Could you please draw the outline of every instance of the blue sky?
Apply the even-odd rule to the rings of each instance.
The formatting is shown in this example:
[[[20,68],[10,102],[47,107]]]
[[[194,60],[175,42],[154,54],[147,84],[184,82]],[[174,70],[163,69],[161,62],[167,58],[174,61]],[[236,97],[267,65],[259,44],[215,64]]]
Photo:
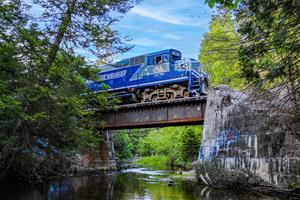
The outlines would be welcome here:
[[[127,43],[134,45],[134,48],[127,52],[116,57],[115,60],[120,60],[120,59],[157,51],[170,48],[174,48],[180,50],[185,57],[197,58],[199,51],[199,46],[205,32],[207,32],[212,11],[208,6],[204,4],[204,0],[144,0],[129,12],[125,14],[121,20],[114,25],[114,29],[119,31],[123,36],[127,36],[132,40]]]
[[[212,12],[208,5],[204,4],[204,0],[144,0],[127,13],[123,15],[120,21],[115,23],[113,27],[116,30],[120,32],[123,37],[127,36],[132,40],[127,43],[135,47],[122,55],[118,55],[113,59],[116,61],[121,59],[140,55],[170,48],[178,49],[182,52],[184,57],[197,58],[198,56],[200,43],[203,37],[204,33],[208,31],[209,24]],[[87,60],[94,61],[96,57],[87,52],[85,49],[76,49],[77,53],[87,58]],[[34,5],[30,11],[36,16],[42,15],[42,8],[32,3],[33,0],[24,0]]]

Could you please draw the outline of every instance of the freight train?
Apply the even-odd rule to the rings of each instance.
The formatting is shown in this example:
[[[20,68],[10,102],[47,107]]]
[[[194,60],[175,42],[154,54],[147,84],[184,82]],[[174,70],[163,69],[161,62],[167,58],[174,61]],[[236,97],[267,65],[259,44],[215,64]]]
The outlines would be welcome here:
[[[133,102],[147,102],[191,97],[205,95],[208,84],[208,74],[202,72],[202,65],[197,60],[193,59],[182,58],[182,55],[180,51],[173,49],[168,49],[166,50],[160,51],[122,60],[116,63],[100,66],[101,71],[98,75],[101,81],[97,82],[89,81],[87,84],[88,88],[95,92],[101,92],[105,90],[117,97],[122,99],[122,102],[126,103]]]

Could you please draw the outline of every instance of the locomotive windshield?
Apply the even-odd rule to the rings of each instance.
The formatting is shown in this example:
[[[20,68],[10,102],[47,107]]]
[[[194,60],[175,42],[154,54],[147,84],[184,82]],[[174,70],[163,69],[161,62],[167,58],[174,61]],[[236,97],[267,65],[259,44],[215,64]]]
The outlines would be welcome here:
[[[171,57],[170,61],[173,62],[177,60],[180,60],[181,58],[181,53],[177,51],[172,51],[171,53]]]
[[[198,72],[200,72],[200,63],[196,61],[192,61],[191,64],[192,69]]]

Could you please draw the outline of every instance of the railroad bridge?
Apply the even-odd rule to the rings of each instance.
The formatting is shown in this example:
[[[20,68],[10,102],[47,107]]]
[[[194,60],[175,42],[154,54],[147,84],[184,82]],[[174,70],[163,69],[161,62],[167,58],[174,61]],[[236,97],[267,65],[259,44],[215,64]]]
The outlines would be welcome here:
[[[100,116],[99,120],[100,128],[104,130],[103,135],[104,140],[101,141],[99,152],[96,152],[92,155],[85,155],[90,160],[88,166],[97,166],[101,169],[112,169],[116,168],[116,163],[114,150],[113,137],[114,130],[122,129],[143,128],[188,125],[198,125],[203,124],[207,97],[205,96],[200,97],[193,97],[185,99],[178,99],[163,101],[141,103],[125,105],[121,105],[115,110],[99,110]]]
[[[204,120],[206,102],[207,96],[201,96],[199,97],[193,97],[185,99],[177,99],[165,101],[150,102],[124,105],[119,106],[117,110],[99,111],[101,113],[100,120],[101,124],[105,130],[125,129],[138,128],[160,127],[169,126],[193,125],[198,124],[203,124]]]

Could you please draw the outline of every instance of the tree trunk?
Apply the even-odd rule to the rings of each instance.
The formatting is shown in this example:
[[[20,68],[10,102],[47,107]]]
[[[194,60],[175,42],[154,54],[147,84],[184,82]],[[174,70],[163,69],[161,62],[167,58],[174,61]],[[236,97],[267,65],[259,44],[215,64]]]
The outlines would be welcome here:
[[[47,71],[52,64],[55,59],[56,55],[58,51],[63,38],[66,31],[71,21],[71,18],[75,8],[76,0],[68,0],[67,5],[68,3],[68,7],[65,13],[62,18],[61,23],[59,27],[58,31],[55,38],[55,42],[51,45],[50,50],[48,54],[46,64],[45,62],[44,70]]]

